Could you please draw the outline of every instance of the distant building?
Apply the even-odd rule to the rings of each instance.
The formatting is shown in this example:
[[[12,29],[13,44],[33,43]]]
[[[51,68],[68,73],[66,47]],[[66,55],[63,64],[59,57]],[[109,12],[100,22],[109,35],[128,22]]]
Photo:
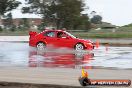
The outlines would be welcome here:
[[[2,22],[2,19],[0,19],[0,27],[4,28],[3,27]]]
[[[41,18],[24,18],[27,19],[29,23],[29,24],[36,25],[37,26],[41,24],[42,23],[42,19]],[[13,24],[16,26],[20,25],[22,20],[25,19],[23,18],[17,18],[13,19]]]
[[[13,20],[13,24],[17,27],[21,25],[21,21],[22,23],[23,19],[27,19],[27,20],[31,27],[32,26],[38,26],[42,23],[42,19],[40,18],[14,18]],[[0,26],[2,27],[6,25],[8,21],[6,20],[8,19],[1,19],[0,22]]]
[[[104,22],[103,21],[101,25],[100,25],[102,29],[113,29],[117,27],[116,25],[112,25],[111,23]]]
[[[92,28],[96,28],[107,29],[113,29],[118,27],[116,25],[112,25],[112,24],[107,22],[103,22],[100,24],[91,24]]]

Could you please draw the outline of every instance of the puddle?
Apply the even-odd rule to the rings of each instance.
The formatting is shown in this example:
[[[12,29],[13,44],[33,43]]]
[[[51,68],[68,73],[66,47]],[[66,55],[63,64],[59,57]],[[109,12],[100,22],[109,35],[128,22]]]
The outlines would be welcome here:
[[[4,42],[0,42],[0,47],[1,45],[0,52],[0,67],[37,67],[56,68],[71,68],[75,69],[83,67],[87,68],[91,68],[91,69],[95,67],[100,68],[100,67],[107,68],[112,68],[127,69],[131,69],[132,67],[132,57],[131,59],[132,53],[132,47],[108,47],[108,51],[105,50],[107,49],[103,46],[98,47],[100,48],[94,50],[90,52],[77,52],[63,48],[64,49],[59,49],[49,50],[42,52],[36,50],[35,48],[29,47],[28,43],[22,43]]]

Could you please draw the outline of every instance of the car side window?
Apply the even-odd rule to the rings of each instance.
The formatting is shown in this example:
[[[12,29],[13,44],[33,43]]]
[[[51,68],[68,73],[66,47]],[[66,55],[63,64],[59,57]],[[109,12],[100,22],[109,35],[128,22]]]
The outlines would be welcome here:
[[[57,35],[58,38],[61,38],[63,34],[62,32],[58,32]]]
[[[66,38],[68,36],[66,34],[62,32],[58,32],[57,35],[58,38]]]
[[[55,32],[46,32],[44,35],[44,36],[49,37],[55,37]]]

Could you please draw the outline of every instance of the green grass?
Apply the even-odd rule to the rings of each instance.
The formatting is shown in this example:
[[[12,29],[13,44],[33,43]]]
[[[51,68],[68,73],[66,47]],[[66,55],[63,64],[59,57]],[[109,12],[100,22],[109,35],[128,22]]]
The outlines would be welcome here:
[[[121,28],[113,29],[107,29],[95,30],[93,29],[88,32],[72,32],[72,34],[78,37],[85,38],[132,38],[132,27],[119,27]],[[112,31],[115,30],[115,32]]]
[[[81,38],[132,38],[132,33],[71,33],[74,35]]]
[[[105,29],[97,30],[91,29],[90,31],[86,32],[70,32],[77,37],[82,38],[132,38],[132,27],[121,27],[117,29],[116,28],[114,33],[113,30],[114,29]],[[4,32],[0,32],[0,36],[24,36],[28,35],[28,31],[17,31],[13,32],[7,31],[2,31]]]
[[[132,26],[126,27],[122,26],[124,27],[120,27],[116,29],[106,29],[96,30],[92,29],[88,32],[80,32],[76,33],[78,32],[73,32],[72,34],[78,37],[85,38],[132,38]]]

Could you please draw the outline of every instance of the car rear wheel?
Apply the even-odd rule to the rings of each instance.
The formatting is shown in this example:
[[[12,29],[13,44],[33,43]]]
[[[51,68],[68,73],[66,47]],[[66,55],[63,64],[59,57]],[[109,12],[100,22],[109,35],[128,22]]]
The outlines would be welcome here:
[[[36,46],[38,50],[44,50],[46,48],[46,44],[45,44],[41,42],[37,43],[37,46]]]
[[[84,50],[85,48],[83,44],[79,43],[75,45],[75,50],[79,51],[80,50]]]

